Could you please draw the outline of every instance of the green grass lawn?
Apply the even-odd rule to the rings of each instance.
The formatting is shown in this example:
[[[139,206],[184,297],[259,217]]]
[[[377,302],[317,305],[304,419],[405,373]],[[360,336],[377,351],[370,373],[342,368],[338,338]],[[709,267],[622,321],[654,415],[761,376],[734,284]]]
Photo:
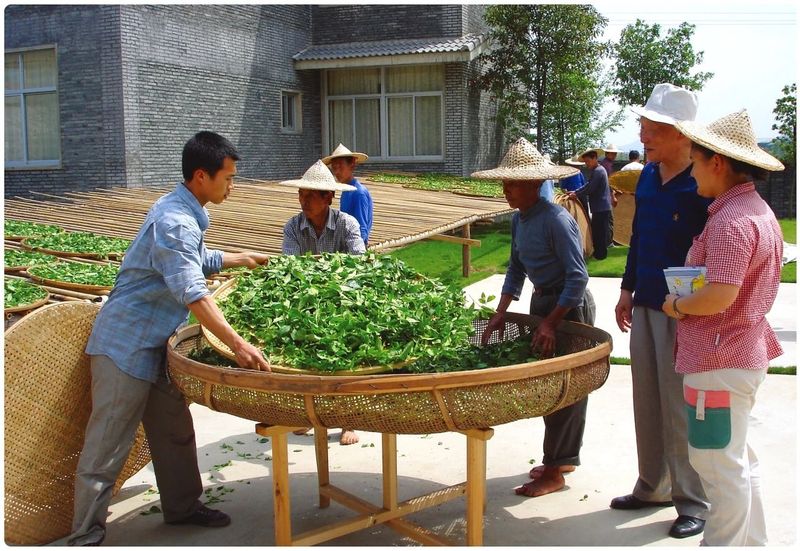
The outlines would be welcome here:
[[[796,219],[780,219],[779,222],[784,237],[784,241],[788,243],[796,244],[797,232],[796,223]],[[781,272],[781,282],[786,283],[796,283],[797,276],[796,278],[797,261],[784,265]]]
[[[472,226],[471,238],[481,240],[481,246],[471,248],[471,259],[472,273],[467,279],[462,276],[462,247],[456,244],[428,240],[416,242],[390,253],[424,275],[437,278],[447,284],[464,287],[497,273],[505,273],[507,267],[511,241],[510,234],[510,222],[486,226]]]

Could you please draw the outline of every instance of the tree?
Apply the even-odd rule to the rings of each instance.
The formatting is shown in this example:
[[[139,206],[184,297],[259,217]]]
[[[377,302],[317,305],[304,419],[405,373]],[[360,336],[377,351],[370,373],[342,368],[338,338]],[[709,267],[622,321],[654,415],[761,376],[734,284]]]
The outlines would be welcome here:
[[[777,100],[775,109],[773,111],[778,122],[772,125],[772,130],[779,130],[779,135],[773,142],[773,146],[777,155],[785,165],[794,165],[796,161],[796,144],[797,140],[796,131],[796,127],[797,123],[796,118],[796,83],[790,85],[784,86],[782,90],[783,96]]]
[[[539,150],[554,152],[559,158],[589,144],[597,136],[619,124],[619,117],[600,115],[604,101],[610,94],[604,87],[599,61],[609,53],[609,45],[599,40],[608,21],[594,7],[587,5],[493,5],[486,8],[485,18],[490,28],[491,50],[481,55],[483,70],[475,83],[497,100],[497,116],[510,142],[523,135],[532,139]]]
[[[613,85],[613,93],[620,105],[644,105],[656,84],[669,83],[691,90],[701,90],[705,82],[714,76],[712,72],[699,72],[691,74],[692,68],[702,63],[704,51],[695,53],[691,41],[696,26],[684,22],[677,27],[667,31],[666,37],[661,38],[661,27],[657,24],[649,25],[638,18],[635,23],[624,28],[619,41],[613,48],[616,56],[616,67]]]

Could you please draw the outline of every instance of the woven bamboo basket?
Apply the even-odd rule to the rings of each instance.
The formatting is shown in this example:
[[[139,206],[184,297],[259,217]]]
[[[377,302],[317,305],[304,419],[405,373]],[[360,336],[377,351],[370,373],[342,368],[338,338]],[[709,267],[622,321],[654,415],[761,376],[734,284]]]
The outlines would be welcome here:
[[[39,247],[31,246],[28,240],[31,238],[28,237],[21,239],[20,244],[24,249],[35,251],[59,257],[67,257],[93,259],[103,259],[106,258],[102,255],[94,253],[86,253],[67,251],[60,251]]]
[[[424,434],[487,428],[521,419],[545,415],[574,403],[604,384],[609,372],[609,356],[612,348],[610,335],[602,330],[578,323],[562,322],[557,331],[557,342],[564,355],[531,363],[460,372],[424,374],[391,374],[333,377],[314,375],[290,375],[208,365],[187,358],[191,351],[202,345],[203,338],[198,325],[181,328],[168,342],[168,370],[173,381],[190,400],[213,409],[262,423],[286,426],[347,427],[359,430],[396,434]],[[505,339],[527,338],[540,318],[519,314],[507,314]],[[489,320],[479,320],[475,337],[476,342]],[[496,332],[491,341],[500,341]]]
[[[328,376],[367,375],[373,374],[384,373],[403,367],[414,360],[410,359],[403,362],[394,363],[390,365],[370,366],[347,371],[332,371],[325,374]],[[201,326],[202,333],[209,345],[222,355],[232,360],[235,360],[235,355],[225,343],[224,343],[205,326]],[[230,279],[218,287],[212,294],[212,298],[218,302],[222,300],[235,290],[238,281],[235,277]],[[320,375],[319,371],[304,369],[281,365],[274,364],[270,366],[274,373]]]
[[[585,257],[591,256],[593,252],[593,247],[590,218],[580,201],[569,199],[566,194],[556,194],[554,200],[555,203],[560,205],[568,211],[577,222],[582,238],[583,253]]]
[[[612,174],[609,178],[609,186],[613,189],[622,192],[634,193],[640,176],[642,171],[640,170],[629,170],[627,171],[618,171]]]
[[[617,204],[614,208],[614,225],[613,240],[618,243],[629,246],[632,233],[632,227],[636,204],[635,201],[635,194],[630,192],[621,192],[617,194]]]
[[[91,380],[88,356],[84,352],[93,323],[100,306],[94,303],[66,302],[43,307],[22,319],[5,332],[5,423],[4,427],[5,541],[9,544],[33,545],[46,543],[67,536],[71,531],[75,471],[83,443],[85,429],[91,410]],[[124,482],[150,461],[149,451],[141,424],[132,449],[115,486],[115,494]]]

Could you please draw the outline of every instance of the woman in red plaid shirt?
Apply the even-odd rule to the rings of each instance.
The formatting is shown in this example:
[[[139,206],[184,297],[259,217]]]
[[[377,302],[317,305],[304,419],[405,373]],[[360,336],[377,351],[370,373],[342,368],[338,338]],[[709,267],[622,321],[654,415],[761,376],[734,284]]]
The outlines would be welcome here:
[[[690,463],[699,475],[711,506],[702,543],[708,545],[766,545],[767,540],[757,458],[747,442],[748,419],[759,386],[765,377],[770,360],[782,354],[777,338],[765,318],[775,300],[779,288],[783,240],[781,231],[773,212],[755,190],[753,180],[762,179],[766,170],[782,170],[784,165],[758,147],[753,129],[745,110],[724,117],[706,126],[695,122],[678,122],[675,127],[693,142],[691,154],[699,195],[715,199],[708,208],[709,217],[703,232],[695,238],[686,258],[686,266],[706,266],[705,286],[688,296],[667,295],[662,309],[667,315],[678,319],[676,346],[676,371],[684,375],[684,394],[689,418],[688,442]]]

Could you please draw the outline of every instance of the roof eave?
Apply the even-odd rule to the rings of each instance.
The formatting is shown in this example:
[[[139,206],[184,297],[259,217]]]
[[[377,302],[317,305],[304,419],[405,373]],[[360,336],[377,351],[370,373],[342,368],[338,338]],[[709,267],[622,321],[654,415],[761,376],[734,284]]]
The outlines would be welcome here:
[[[464,50],[452,52],[416,53],[409,54],[381,55],[332,59],[304,60],[295,60],[294,65],[296,70],[329,69],[393,65],[407,65],[428,64],[469,62],[476,58],[483,50],[485,41],[468,51]]]

